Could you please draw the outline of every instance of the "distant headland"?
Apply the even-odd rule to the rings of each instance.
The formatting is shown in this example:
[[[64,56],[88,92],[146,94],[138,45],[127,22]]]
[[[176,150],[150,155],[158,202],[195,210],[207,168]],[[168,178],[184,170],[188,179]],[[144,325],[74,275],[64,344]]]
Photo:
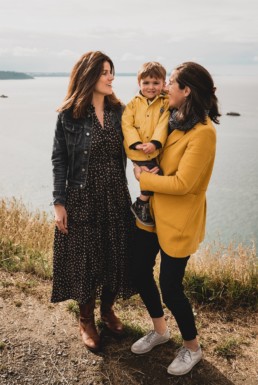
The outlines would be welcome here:
[[[24,79],[33,79],[36,77],[69,77],[71,73],[65,72],[27,72],[27,73],[11,71],[0,71],[0,80]],[[135,73],[116,73],[116,76],[137,76],[137,74]]]
[[[70,73],[68,72],[28,72],[28,74],[34,77],[69,77],[70,75]],[[115,73],[116,76],[137,76],[137,74],[135,73],[130,73],[126,72],[128,73]]]
[[[26,73],[10,71],[0,71],[0,80],[4,80],[19,79],[31,79],[35,78],[33,76]]]

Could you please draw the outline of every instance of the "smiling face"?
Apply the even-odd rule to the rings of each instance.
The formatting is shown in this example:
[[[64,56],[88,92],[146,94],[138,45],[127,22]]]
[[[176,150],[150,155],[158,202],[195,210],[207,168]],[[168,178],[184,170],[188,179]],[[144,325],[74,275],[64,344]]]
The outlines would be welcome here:
[[[96,84],[94,88],[94,92],[93,93],[105,96],[107,95],[111,95],[113,92],[112,83],[114,79],[113,71],[111,69],[110,63],[107,61],[106,60],[103,64],[103,69],[101,75]]]
[[[169,107],[179,109],[184,102],[191,91],[189,87],[185,85],[185,88],[181,89],[176,79],[177,77],[177,71],[173,71],[170,77],[168,87],[169,103]]]
[[[147,76],[146,78],[140,79],[139,84],[142,95],[146,97],[148,99],[152,100],[161,93],[163,89],[165,84],[163,79],[158,78],[154,77]]]

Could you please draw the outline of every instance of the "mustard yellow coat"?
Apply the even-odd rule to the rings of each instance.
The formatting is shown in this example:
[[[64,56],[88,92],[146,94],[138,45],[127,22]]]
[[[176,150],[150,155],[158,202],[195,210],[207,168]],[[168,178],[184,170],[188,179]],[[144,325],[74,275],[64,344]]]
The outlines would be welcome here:
[[[137,142],[145,143],[154,140],[159,141],[163,147],[167,138],[168,130],[169,109],[168,96],[162,94],[158,95],[149,105],[146,98],[140,94],[134,97],[127,105],[122,116],[122,129],[124,137],[124,148],[129,159],[136,160],[142,160],[140,161],[149,160],[155,158],[159,155],[160,151],[157,150],[151,154],[146,154],[141,150],[133,150],[128,147]]]
[[[141,190],[149,190],[155,192],[151,199],[151,206],[155,220],[156,228],[152,231],[156,231],[161,248],[169,255],[175,257],[184,257],[193,253],[197,250],[199,243],[204,239],[206,218],[206,192],[212,172],[214,162],[216,145],[216,131],[209,117],[206,125],[199,123],[192,129],[186,133],[175,129],[168,137],[163,151],[160,156],[160,166],[163,172],[163,176],[143,172],[140,177],[140,186]],[[140,228],[150,231],[150,228],[145,227],[137,223]]]

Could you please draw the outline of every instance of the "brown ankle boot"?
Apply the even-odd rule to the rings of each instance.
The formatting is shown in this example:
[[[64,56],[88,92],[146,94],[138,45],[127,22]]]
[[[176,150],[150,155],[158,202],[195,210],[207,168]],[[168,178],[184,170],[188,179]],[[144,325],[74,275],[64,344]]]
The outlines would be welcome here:
[[[108,329],[113,333],[118,336],[120,336],[124,335],[124,328],[122,323],[118,317],[115,314],[111,304],[103,303],[101,305],[101,319]]]
[[[94,318],[94,314],[95,300],[93,300],[86,304],[80,305],[79,304],[80,310],[79,327],[83,342],[88,349],[94,352],[97,352],[100,348],[100,337],[97,331]]]

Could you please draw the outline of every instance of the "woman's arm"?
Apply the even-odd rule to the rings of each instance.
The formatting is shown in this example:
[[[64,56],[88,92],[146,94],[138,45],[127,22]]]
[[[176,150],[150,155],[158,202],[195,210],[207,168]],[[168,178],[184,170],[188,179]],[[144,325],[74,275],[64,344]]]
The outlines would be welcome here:
[[[57,227],[62,233],[66,234],[68,233],[67,226],[67,213],[65,207],[65,191],[67,174],[68,166],[68,156],[66,142],[63,129],[61,120],[59,115],[57,120],[52,153],[53,177],[54,190],[53,191],[53,198],[55,218],[55,223]]]
[[[68,165],[68,155],[66,141],[61,120],[60,114],[57,119],[56,128],[55,133],[51,161],[52,159],[53,173],[53,187],[54,185],[53,194],[53,203],[58,204],[65,205],[65,194],[66,184]]]
[[[141,173],[140,178],[140,186],[141,190],[149,190],[155,192],[166,194],[181,195],[187,194],[205,171],[213,161],[215,153],[216,138],[214,130],[206,129],[198,130],[189,142],[187,147],[179,163],[178,169],[174,175],[165,176],[155,175],[145,172]]]

